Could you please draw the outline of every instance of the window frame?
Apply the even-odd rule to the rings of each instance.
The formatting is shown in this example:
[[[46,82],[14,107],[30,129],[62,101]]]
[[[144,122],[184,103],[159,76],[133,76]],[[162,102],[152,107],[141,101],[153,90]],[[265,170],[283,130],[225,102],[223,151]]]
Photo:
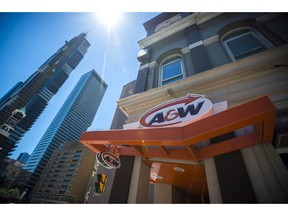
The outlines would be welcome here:
[[[251,34],[265,47],[269,50],[273,48],[274,47],[272,43],[266,39],[263,35],[253,28],[251,27],[239,27],[241,28],[236,28],[227,32],[221,36],[221,41],[225,49],[232,61],[237,61],[234,56],[234,55],[227,44],[227,42],[231,41],[246,35]],[[223,39],[228,36],[230,36],[229,35],[242,30],[247,30],[247,32],[241,33],[234,36],[226,40]],[[257,52],[256,54],[252,54],[246,57],[249,57],[258,54]],[[243,59],[241,58],[242,59],[238,59],[239,60]],[[245,56],[244,58],[246,58]]]
[[[186,76],[184,67],[183,63],[183,59],[181,55],[171,55],[161,61],[159,68],[160,75],[159,76],[159,81],[158,86],[163,86],[171,83],[164,84],[163,83],[163,82],[171,80],[181,76],[183,80]],[[180,62],[181,73],[168,78],[164,80],[163,79],[163,68],[168,65],[173,63],[177,61],[181,61]],[[172,83],[174,82],[170,82]]]

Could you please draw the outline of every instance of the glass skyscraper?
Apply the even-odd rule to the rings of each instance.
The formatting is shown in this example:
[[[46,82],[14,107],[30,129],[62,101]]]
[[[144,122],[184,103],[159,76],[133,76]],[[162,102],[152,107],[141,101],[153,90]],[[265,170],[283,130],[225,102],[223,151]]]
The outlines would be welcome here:
[[[43,64],[39,68],[39,69],[34,73],[24,82],[19,82],[0,99],[0,160],[8,156],[9,156],[25,133],[30,129],[47,105],[50,100],[56,93],[83,58],[90,44],[86,39],[86,33],[82,33],[69,41],[65,41],[65,44]]]
[[[24,152],[20,153],[16,160],[20,161],[25,164],[28,160],[30,156],[27,152]]]
[[[97,74],[95,70],[92,70],[82,76],[59,111],[48,128],[32,153],[28,161],[24,167],[24,169],[32,174],[27,184],[28,189],[34,187],[53,152],[55,150],[62,144],[67,141],[79,140],[82,132],[86,131],[91,124],[93,120],[107,88],[107,85],[103,79]]]

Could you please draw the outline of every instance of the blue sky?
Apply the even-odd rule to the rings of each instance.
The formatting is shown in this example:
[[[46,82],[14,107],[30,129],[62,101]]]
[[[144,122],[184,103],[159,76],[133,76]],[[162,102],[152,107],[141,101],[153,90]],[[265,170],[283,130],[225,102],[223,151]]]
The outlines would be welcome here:
[[[146,33],[142,24],[160,13],[137,12],[123,13],[121,18],[117,24],[109,30],[105,24],[93,13],[75,12],[77,13],[68,12],[54,13],[52,12],[16,13],[1,12],[0,15],[0,57],[1,61],[0,66],[0,98],[13,86],[19,81],[24,81],[34,72],[53,54],[65,43],[65,40],[69,40],[82,32],[88,32],[87,39],[91,44],[85,57],[71,74],[69,78],[52,99],[42,114],[32,128],[24,136],[11,156],[16,159],[21,152],[27,152],[31,154],[33,150],[50,124],[64,102],[81,76],[94,68],[108,85],[108,87],[94,120],[89,130],[109,129],[111,124],[120,94],[123,86],[137,77],[139,66],[137,59],[137,54],[140,48],[137,42],[145,37]]]
[[[285,7],[279,8],[280,3],[268,4],[263,4],[258,0],[254,2],[249,1],[249,7],[232,3],[226,0],[215,1],[211,0],[203,2],[193,2],[185,0],[172,1],[168,0],[163,5],[163,0],[147,0],[143,1],[127,0],[110,0],[100,1],[96,0],[82,1],[77,0],[71,1],[67,5],[67,0],[0,0],[0,98],[19,81],[25,81],[42,64],[63,45],[65,40],[69,40],[82,32],[88,32],[87,38],[91,44],[86,55],[56,95],[52,99],[45,110],[31,129],[26,134],[20,142],[17,149],[13,153],[12,157],[15,158],[23,151],[31,153],[80,77],[91,69],[95,69],[108,84],[108,88],[92,125],[88,130],[109,129],[123,85],[135,79],[139,68],[139,64],[136,57],[140,49],[137,41],[144,38],[146,34],[143,23],[159,14],[155,11],[168,12],[182,11],[187,12],[211,11],[216,12],[231,11],[235,12],[252,11],[285,11]],[[125,11],[120,22],[109,32],[101,20],[96,18],[95,13],[85,13],[81,11],[104,11],[111,14],[116,11]],[[74,13],[69,11],[80,11]],[[9,12],[14,11],[18,13]]]

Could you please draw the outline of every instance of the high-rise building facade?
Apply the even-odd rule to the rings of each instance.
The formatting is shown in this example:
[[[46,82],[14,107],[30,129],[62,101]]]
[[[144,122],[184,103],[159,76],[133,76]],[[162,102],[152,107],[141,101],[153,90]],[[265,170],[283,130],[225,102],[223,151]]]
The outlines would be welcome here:
[[[140,63],[134,94],[120,99],[117,103],[119,108],[127,117],[122,130],[84,132],[80,140],[96,152],[101,151],[101,143],[109,143],[115,158],[120,154],[121,168],[105,170],[115,176],[108,176],[107,182],[113,180],[113,186],[107,184],[99,202],[114,203],[288,203],[288,197],[288,147],[287,143],[288,121],[288,13],[162,13],[143,24],[148,35],[138,42],[141,48],[137,57]],[[122,118],[114,118],[119,120],[119,124],[123,123]],[[192,119],[184,120],[188,115]],[[195,119],[200,112],[199,118]]]
[[[18,161],[20,161],[25,164],[28,160],[30,156],[27,152],[22,152],[22,154],[21,152],[17,158]]]
[[[9,156],[25,133],[29,130],[45,108],[50,100],[56,93],[83,58],[86,53],[88,48],[90,45],[86,38],[86,33],[82,33],[67,42],[53,55],[43,64],[39,68],[36,72],[31,75],[25,82],[19,82],[8,92],[0,99],[0,159]]]
[[[83,146],[83,144],[78,141],[70,141],[62,144],[58,149],[54,151],[49,160],[32,194],[31,203],[84,203],[85,194],[85,190],[90,177],[93,172],[96,158],[94,152],[87,148]]]
[[[26,186],[32,189],[35,185],[53,152],[55,150],[62,144],[67,141],[79,140],[80,137],[83,131],[86,131],[91,124],[94,118],[102,99],[107,88],[107,85],[103,79],[93,70],[83,75],[82,75],[82,76],[59,111],[38,143],[24,167],[25,170],[32,174],[29,178]]]
[[[106,183],[105,187],[108,188],[101,196],[95,196],[95,183],[97,180],[97,175],[92,175],[88,184],[87,183],[86,198],[86,202],[89,203],[109,203],[109,202],[113,203],[114,200],[110,200],[110,196],[111,191],[110,188],[114,187],[117,192],[122,195],[126,196],[127,183],[130,182],[130,176],[131,178],[130,172],[133,167],[134,157],[124,156],[120,156],[122,162],[122,166],[125,166],[125,169],[119,174],[121,175],[116,177],[123,180],[114,182],[114,179],[116,170],[109,170],[98,164],[97,169],[95,169],[98,174],[105,174],[108,180]],[[123,125],[124,125],[127,118],[117,106],[110,128],[112,130],[119,129],[123,129]],[[135,89],[136,79],[123,87],[120,97],[120,99],[133,95],[134,87]],[[125,193],[122,193],[119,191],[123,191]],[[113,199],[113,194],[111,197]]]

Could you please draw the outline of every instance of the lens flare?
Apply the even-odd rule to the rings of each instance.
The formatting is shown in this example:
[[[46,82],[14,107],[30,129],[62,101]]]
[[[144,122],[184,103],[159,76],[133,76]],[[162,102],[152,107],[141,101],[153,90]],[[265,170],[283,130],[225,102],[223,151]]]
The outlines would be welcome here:
[[[96,12],[96,16],[100,21],[102,23],[108,28],[114,27],[118,24],[120,23],[122,17],[122,13],[121,12],[111,11],[113,12],[102,11],[104,12],[98,11],[100,12]]]

